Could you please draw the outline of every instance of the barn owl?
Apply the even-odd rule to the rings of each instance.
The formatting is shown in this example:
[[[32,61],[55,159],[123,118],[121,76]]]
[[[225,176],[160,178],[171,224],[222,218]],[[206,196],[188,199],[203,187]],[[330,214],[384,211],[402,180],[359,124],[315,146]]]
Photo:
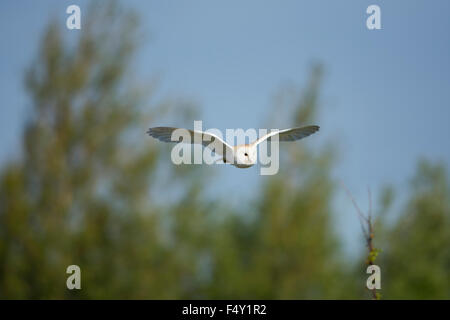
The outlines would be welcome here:
[[[177,130],[183,130],[190,135],[190,143],[200,143],[204,146],[209,148],[214,151],[217,155],[221,156],[223,162],[233,165],[238,168],[248,168],[253,166],[257,160],[257,148],[260,143],[278,134],[279,141],[295,141],[306,137],[318,131],[320,126],[313,125],[309,126],[285,129],[277,131],[272,131],[258,139],[252,143],[233,146],[228,144],[216,135],[201,131],[192,130],[169,127],[155,127],[151,128],[146,132],[152,137],[164,142],[182,142],[182,140],[178,141],[172,140],[172,134]]]

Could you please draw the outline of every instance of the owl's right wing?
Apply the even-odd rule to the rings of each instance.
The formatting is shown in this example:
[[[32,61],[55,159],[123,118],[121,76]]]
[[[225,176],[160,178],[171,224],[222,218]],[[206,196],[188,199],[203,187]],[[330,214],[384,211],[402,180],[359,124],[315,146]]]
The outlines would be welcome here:
[[[234,151],[232,147],[220,138],[212,133],[208,133],[200,131],[195,131],[187,129],[180,128],[166,127],[155,127],[150,129],[146,132],[152,137],[164,142],[185,142],[182,135],[190,135],[190,144],[199,143],[208,148],[212,150],[217,154],[221,156],[232,155]],[[172,134],[177,130],[181,130],[174,135],[180,136],[180,140],[172,140]]]

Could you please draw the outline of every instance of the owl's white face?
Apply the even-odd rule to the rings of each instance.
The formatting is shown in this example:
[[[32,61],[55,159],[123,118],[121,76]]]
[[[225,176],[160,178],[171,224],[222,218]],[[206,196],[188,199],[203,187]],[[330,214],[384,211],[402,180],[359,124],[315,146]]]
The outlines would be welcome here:
[[[243,145],[241,146],[237,146],[235,150],[235,166],[241,168],[245,168],[253,166],[256,163],[257,159],[257,147],[255,146]]]

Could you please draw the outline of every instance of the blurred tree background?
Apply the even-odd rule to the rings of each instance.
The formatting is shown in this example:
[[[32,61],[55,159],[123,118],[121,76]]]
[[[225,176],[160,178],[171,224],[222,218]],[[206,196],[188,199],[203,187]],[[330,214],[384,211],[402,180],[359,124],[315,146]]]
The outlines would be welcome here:
[[[61,36],[57,21],[50,24],[43,38],[39,54],[26,74],[25,83],[33,103],[23,135],[22,157],[2,168],[0,176],[0,299],[52,299],[61,298],[103,299],[252,298],[281,299],[304,299],[371,298],[365,287],[365,251],[353,262],[345,258],[334,224],[332,198],[338,187],[331,175],[336,150],[329,146],[313,150],[306,144],[291,144],[281,159],[283,170],[268,179],[248,206],[237,209],[220,200],[205,198],[206,177],[212,170],[203,166],[176,167],[164,160],[169,156],[167,146],[150,142],[145,134],[148,124],[176,110],[189,125],[196,111],[188,104],[170,100],[157,102],[153,99],[156,86],[143,86],[133,77],[131,62],[138,45],[138,16],[116,5],[93,9],[95,16],[87,17],[75,46],[69,46]],[[382,269],[382,298],[450,298],[450,211],[448,179],[444,166],[421,160],[412,183],[407,204],[397,212],[392,212],[393,193],[387,190],[380,204],[375,227],[375,243],[382,251],[377,261]],[[318,66],[312,69],[306,89],[292,95],[284,116],[294,124],[314,122],[318,111],[322,69]],[[82,290],[67,290],[65,269],[70,264],[80,265],[82,272]],[[173,185],[178,194],[160,194]]]

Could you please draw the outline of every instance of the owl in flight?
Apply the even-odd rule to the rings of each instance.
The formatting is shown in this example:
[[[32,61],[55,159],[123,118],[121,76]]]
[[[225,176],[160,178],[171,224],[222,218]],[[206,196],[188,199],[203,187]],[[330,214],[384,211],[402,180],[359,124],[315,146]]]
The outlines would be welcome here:
[[[262,142],[278,134],[279,142],[288,141],[295,141],[306,137],[318,131],[320,126],[312,125],[309,126],[285,129],[277,131],[273,131],[263,136],[252,143],[233,146],[228,144],[216,135],[206,132],[183,129],[191,135],[190,143],[201,143],[202,145],[211,149],[217,154],[222,157],[223,162],[231,164],[239,168],[248,168],[254,165],[257,160],[257,146]],[[154,127],[148,129],[147,133],[154,138],[164,142],[182,142],[180,141],[172,141],[172,133],[179,128],[167,127]]]

